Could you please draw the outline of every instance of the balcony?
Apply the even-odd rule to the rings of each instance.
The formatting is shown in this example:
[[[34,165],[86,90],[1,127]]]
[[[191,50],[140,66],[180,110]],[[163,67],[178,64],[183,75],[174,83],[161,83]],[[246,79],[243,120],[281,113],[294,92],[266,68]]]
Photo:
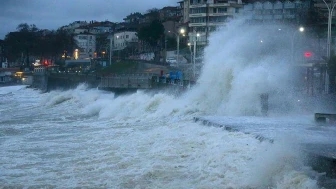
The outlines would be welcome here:
[[[189,17],[206,17],[207,16],[206,13],[192,13],[194,14],[189,14]]]
[[[233,13],[227,12],[223,13],[209,13],[209,16],[224,16],[233,15]]]
[[[206,22],[202,22],[198,23],[189,23],[189,27],[193,27],[202,26],[206,26],[207,25]]]
[[[224,21],[220,22],[209,22],[208,26],[222,26],[226,24],[226,22]]]
[[[230,3],[218,3],[214,4],[209,4],[209,7],[229,7],[230,5]]]
[[[205,3],[195,3],[197,4],[192,4],[188,7],[191,8],[196,8],[205,7],[208,5]]]

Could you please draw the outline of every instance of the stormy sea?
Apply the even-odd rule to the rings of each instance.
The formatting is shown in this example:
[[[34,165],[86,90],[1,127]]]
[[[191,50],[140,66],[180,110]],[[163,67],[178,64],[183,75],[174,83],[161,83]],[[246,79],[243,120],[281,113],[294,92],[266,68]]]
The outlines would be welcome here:
[[[112,92],[89,88],[84,83],[71,90],[54,90],[46,93],[23,86],[0,87],[0,188],[111,188],[122,189],[126,188],[215,189],[294,189],[335,188],[334,180],[322,172],[315,170],[307,160],[308,156],[301,144],[310,137],[315,144],[320,140],[336,145],[334,138],[306,136],[304,130],[320,127],[314,122],[313,112],[328,107],[328,103],[322,105],[307,97],[300,90],[300,78],[291,64],[288,54],[292,29],[285,26],[276,26],[267,28],[244,24],[240,21],[235,21],[213,33],[209,38],[209,46],[205,48],[203,66],[196,84],[180,95],[166,91],[138,91],[132,94],[116,95]],[[199,122],[194,122],[194,117],[209,116],[222,122],[251,128],[257,132],[265,133],[273,140],[261,140],[252,132],[230,131],[222,128],[204,125]],[[269,93],[269,111],[267,116],[261,115],[260,94]],[[335,133],[335,129],[329,128],[331,133]]]

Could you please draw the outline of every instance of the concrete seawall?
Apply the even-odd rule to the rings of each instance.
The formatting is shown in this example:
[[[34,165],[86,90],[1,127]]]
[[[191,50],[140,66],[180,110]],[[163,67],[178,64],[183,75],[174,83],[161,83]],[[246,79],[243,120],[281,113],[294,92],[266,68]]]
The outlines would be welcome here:
[[[39,89],[43,92],[46,92],[51,90],[60,89],[64,90],[65,89],[69,89],[74,88],[79,85],[79,84],[84,83],[88,85],[88,87],[93,88],[98,87],[100,80],[96,75],[80,74],[61,74],[45,73],[42,73],[38,74],[34,74],[33,79],[33,83],[31,87]]]
[[[48,90],[63,89],[69,89],[74,88],[80,84],[84,83],[88,85],[89,88],[97,88],[100,82],[100,78],[95,75],[83,74],[50,74],[48,77]]]

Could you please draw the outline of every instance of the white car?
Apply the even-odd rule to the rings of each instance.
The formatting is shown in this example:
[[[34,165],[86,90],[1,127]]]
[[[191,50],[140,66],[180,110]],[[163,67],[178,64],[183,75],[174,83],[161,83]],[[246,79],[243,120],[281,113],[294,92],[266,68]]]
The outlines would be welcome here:
[[[167,63],[171,66],[177,66],[177,63],[176,58],[168,57],[170,58],[166,58],[166,63]]]
[[[166,62],[172,64],[173,63],[174,64],[175,63],[176,65],[177,61],[176,58],[168,57],[170,58],[166,58]]]

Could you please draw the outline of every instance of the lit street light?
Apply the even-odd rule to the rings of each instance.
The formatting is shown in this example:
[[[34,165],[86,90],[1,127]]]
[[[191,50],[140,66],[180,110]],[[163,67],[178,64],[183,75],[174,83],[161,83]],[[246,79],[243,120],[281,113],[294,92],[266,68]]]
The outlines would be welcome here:
[[[192,57],[191,44],[189,41],[188,45],[190,53],[190,62],[192,63],[193,62]]]
[[[193,56],[194,54],[193,63],[193,75],[195,80],[196,76],[196,48],[198,37],[200,37],[200,35],[198,32],[197,35],[195,29],[193,32],[194,36],[193,34],[194,40],[193,38],[194,46],[194,52]]]
[[[299,30],[297,30],[293,33],[292,40],[291,53],[292,55],[291,60],[293,64],[294,62],[294,47],[295,37],[298,32],[302,32],[300,33],[304,32],[304,27],[300,27]]]
[[[185,31],[186,30],[182,28],[178,31],[177,35],[175,32],[167,31],[170,33],[174,33],[176,35],[177,39],[177,59],[176,57],[177,66],[178,68],[179,62],[179,48],[180,38],[180,34],[184,35]]]

